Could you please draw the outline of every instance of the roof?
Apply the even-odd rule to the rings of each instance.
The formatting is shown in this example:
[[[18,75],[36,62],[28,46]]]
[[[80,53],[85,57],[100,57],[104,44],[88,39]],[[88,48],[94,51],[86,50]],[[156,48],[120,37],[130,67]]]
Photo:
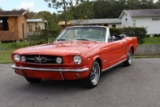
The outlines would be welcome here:
[[[88,25],[86,26],[69,26],[66,28],[74,28],[85,27],[89,27],[102,28],[109,28],[105,26],[100,26],[92,25]]]
[[[72,25],[77,24],[89,25],[92,24],[121,24],[121,20],[117,18],[113,18],[115,19],[92,19],[78,20],[71,20],[66,23],[69,24],[74,24]],[[65,24],[64,21],[60,21],[59,24],[60,25],[64,25]]]
[[[42,19],[27,19],[28,24],[29,23],[38,22],[48,22],[46,20]]]
[[[131,15],[132,16],[160,16],[160,9],[142,9],[138,10],[125,10],[121,13],[120,18],[122,17],[125,12]]]
[[[0,17],[4,17],[13,16],[17,16],[24,15],[28,12],[25,10],[14,10],[12,11],[0,11]]]

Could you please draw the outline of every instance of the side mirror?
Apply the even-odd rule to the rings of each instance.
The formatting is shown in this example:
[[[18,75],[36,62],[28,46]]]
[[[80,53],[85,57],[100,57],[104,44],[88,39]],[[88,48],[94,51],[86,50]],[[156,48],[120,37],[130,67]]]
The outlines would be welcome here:
[[[115,36],[111,36],[108,40],[110,42],[117,40],[116,39],[116,37]]]
[[[116,36],[111,36],[111,41],[113,41],[117,40]]]
[[[121,34],[118,36],[122,39],[126,37],[126,35],[125,34]]]

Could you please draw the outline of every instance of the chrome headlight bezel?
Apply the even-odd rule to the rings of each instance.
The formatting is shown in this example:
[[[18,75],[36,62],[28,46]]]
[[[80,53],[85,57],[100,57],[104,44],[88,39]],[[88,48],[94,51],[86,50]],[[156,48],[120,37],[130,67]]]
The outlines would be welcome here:
[[[25,56],[21,56],[21,60],[22,62],[26,62],[26,57]]]
[[[78,55],[77,55],[73,57],[73,60],[74,64],[79,65],[80,65],[82,61],[82,57]]]
[[[57,65],[58,64],[62,64],[63,63],[63,59],[61,57],[57,57],[56,60]]]
[[[20,60],[20,55],[19,54],[15,54],[14,53],[13,58],[15,62],[19,62]]]

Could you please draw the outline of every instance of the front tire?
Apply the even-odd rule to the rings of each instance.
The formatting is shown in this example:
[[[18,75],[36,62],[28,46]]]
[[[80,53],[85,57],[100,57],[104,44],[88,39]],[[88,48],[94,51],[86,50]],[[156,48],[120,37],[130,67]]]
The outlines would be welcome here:
[[[124,66],[130,66],[132,63],[132,53],[133,55],[132,50],[131,48],[130,51],[129,51],[127,56],[127,60],[124,62],[123,63]]]
[[[92,68],[91,68],[89,76],[84,80],[85,84],[86,87],[89,88],[93,88],[97,86],[100,78],[100,66],[98,61],[94,61],[92,65]]]
[[[31,83],[29,84],[34,84],[39,83],[43,80],[35,78],[30,78],[26,77],[27,82]]]

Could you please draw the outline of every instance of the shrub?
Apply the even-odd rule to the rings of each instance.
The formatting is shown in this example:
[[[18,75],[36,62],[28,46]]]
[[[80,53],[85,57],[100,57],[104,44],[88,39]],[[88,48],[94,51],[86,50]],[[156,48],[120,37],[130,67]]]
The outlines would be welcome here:
[[[122,34],[123,30],[122,32],[122,28],[110,28],[110,31],[111,35],[117,35]]]
[[[146,35],[145,37],[150,37],[150,35]]]
[[[44,44],[49,42],[49,43],[53,42],[57,35],[58,35],[58,31],[53,31],[49,30],[51,31],[43,30],[42,31],[38,33],[34,33],[34,35],[28,36],[27,40],[31,46],[34,45]]]
[[[131,37],[133,36],[136,36],[138,39],[139,44],[140,44],[144,43],[143,39],[145,38],[146,33],[147,33],[145,28],[141,27],[129,27],[125,28],[112,28],[110,29],[111,35],[127,34],[126,35]]]
[[[154,34],[153,37],[160,37],[160,34]]]

